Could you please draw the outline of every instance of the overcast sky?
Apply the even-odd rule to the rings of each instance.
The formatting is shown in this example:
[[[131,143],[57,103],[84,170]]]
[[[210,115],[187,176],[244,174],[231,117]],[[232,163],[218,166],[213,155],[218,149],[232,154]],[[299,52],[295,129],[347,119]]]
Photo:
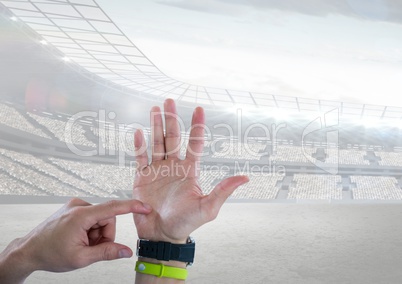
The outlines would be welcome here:
[[[364,0],[230,0],[157,0],[153,1],[131,0],[97,0],[99,4],[113,20],[132,40],[163,72],[172,77],[189,83],[247,91],[253,91],[310,98],[316,98],[373,104],[402,106],[402,69],[402,1]]]

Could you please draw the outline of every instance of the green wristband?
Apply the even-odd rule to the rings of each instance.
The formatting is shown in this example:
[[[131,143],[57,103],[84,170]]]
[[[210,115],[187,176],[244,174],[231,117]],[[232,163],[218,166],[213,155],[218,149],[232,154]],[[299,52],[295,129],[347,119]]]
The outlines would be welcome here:
[[[170,278],[181,280],[186,280],[188,273],[187,269],[168,266],[166,266],[162,264],[155,264],[141,261],[137,261],[136,264],[135,271],[139,273],[151,275],[161,278],[161,277]]]

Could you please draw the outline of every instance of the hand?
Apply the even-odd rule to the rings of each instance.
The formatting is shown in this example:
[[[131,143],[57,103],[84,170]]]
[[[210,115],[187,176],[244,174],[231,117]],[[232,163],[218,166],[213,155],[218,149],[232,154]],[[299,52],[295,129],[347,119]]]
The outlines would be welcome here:
[[[148,214],[152,211],[151,207],[137,200],[113,201],[97,205],[92,205],[80,199],[73,199],[23,238],[13,241],[0,256],[0,283],[18,283],[23,280],[34,271],[41,270],[56,272],[64,272],[69,271],[87,266],[98,261],[132,257],[133,253],[129,247],[114,242],[116,230],[116,215],[131,213]]]
[[[140,238],[158,241],[166,241],[174,243],[185,243],[188,236],[196,229],[202,225],[216,218],[221,207],[237,187],[247,182],[248,178],[244,176],[230,177],[219,183],[209,195],[204,195],[197,181],[199,172],[200,158],[203,150],[205,121],[203,109],[199,107],[194,110],[192,121],[192,126],[185,160],[179,160],[180,142],[180,131],[176,108],[173,100],[167,99],[164,104],[166,128],[166,137],[164,134],[162,116],[159,107],[154,107],[151,111],[152,153],[152,162],[148,166],[148,156],[146,150],[145,140],[142,131],[136,131],[134,141],[136,154],[137,170],[133,191],[133,198],[149,204],[153,207],[153,212],[147,215],[134,215],[134,220]]]

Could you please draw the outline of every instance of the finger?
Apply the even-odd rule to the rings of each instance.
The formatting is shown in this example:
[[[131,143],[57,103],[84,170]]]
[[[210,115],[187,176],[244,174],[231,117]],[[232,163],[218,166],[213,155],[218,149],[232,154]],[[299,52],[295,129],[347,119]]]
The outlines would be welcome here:
[[[189,159],[198,164],[200,161],[200,157],[201,157],[204,145],[204,136],[205,118],[204,111],[201,107],[197,107],[194,111],[192,119],[192,123],[191,128],[189,140],[186,154],[186,158]]]
[[[206,216],[209,216],[208,221],[215,219],[220,209],[229,196],[235,191],[235,189],[249,181],[249,178],[246,176],[235,176],[226,179],[220,182],[212,191],[206,198],[206,204],[203,209]]]
[[[165,116],[166,129],[165,142],[166,154],[168,158],[178,158],[180,149],[180,129],[177,112],[175,102],[171,99],[167,99],[164,104]]]
[[[112,217],[112,218],[100,221],[99,224],[102,228],[101,229],[102,235],[102,239],[104,240],[113,241],[115,240],[116,232],[116,217]]]
[[[91,246],[106,242],[114,242],[115,240],[116,227],[115,223],[111,223],[103,226],[99,226],[96,228],[93,227],[88,231],[87,236],[88,234],[89,245]]]
[[[118,215],[126,214],[131,213],[145,214],[149,214],[153,209],[148,205],[143,204],[141,201],[136,200],[114,200],[101,204],[92,206],[85,208],[87,224],[86,222],[86,229],[90,228],[94,225],[103,220],[107,220],[108,219],[113,218]]]
[[[99,244],[105,242],[113,242],[115,241],[116,229],[116,217],[98,222],[97,224],[91,227],[87,234],[88,235],[89,243],[90,246]]]
[[[37,227],[43,227],[47,225],[50,221],[55,220],[61,217],[61,215],[69,213],[77,208],[82,207],[90,206],[93,205],[81,199],[77,198],[72,198],[66,203],[58,210],[44,221]]]
[[[136,158],[136,169],[137,171],[141,171],[143,169],[148,166],[148,160],[147,149],[143,132],[140,128],[135,132],[134,137],[135,154]]]
[[[151,136],[152,156],[152,161],[157,161],[165,159],[165,146],[163,126],[161,111],[159,107],[153,107],[151,110],[151,115],[150,113],[151,119],[151,132],[152,138]]]
[[[98,244],[101,239],[102,239],[101,228],[96,228],[98,229],[91,229],[89,230],[87,236],[88,234],[88,240],[89,246],[93,246]]]
[[[86,260],[82,264],[83,267],[94,263],[100,261],[108,261],[123,258],[130,258],[133,254],[132,250],[128,247],[124,245],[112,242],[105,242],[91,247],[87,247],[81,251],[82,257]]]
[[[71,207],[83,206],[87,206],[91,205],[91,204],[81,199],[77,198],[72,198],[67,204],[68,207],[73,208]]]

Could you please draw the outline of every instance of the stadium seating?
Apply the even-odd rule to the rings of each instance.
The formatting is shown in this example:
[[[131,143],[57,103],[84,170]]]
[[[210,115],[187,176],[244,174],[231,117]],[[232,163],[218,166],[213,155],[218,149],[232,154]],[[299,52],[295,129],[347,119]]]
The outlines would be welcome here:
[[[51,138],[41,130],[32,125],[27,119],[14,108],[5,104],[1,103],[0,104],[0,123],[16,129],[36,135],[45,138]]]
[[[309,161],[306,157],[311,157],[315,153],[317,149],[312,147],[305,147],[304,149],[305,153],[304,154],[301,147],[294,146],[278,145],[274,150],[272,155],[270,158],[272,161],[281,162],[307,163],[309,163]]]
[[[94,162],[84,162],[77,159],[71,160],[47,157],[39,157],[0,148],[0,194],[33,195],[116,197],[119,190],[131,190],[134,178],[132,169],[128,167],[121,167],[111,164],[102,164]],[[297,163],[310,164],[310,159],[314,160],[319,153],[318,148],[322,147],[326,163],[338,163],[344,165],[369,166],[368,151],[356,149],[338,149],[334,147],[329,149],[322,145],[310,144],[304,148],[284,143],[275,146],[269,154],[265,153],[272,145],[252,140],[248,145],[234,141],[216,139],[212,141],[206,141],[204,152],[209,153],[210,162],[226,160],[260,161],[263,155],[269,155],[270,160],[281,163]],[[133,153],[134,149],[134,129],[115,129],[110,126],[103,128],[75,123],[72,129],[72,143],[96,148],[96,142],[100,141],[102,146],[111,153],[121,151]],[[0,103],[0,115],[2,124],[45,138],[51,138],[42,129],[46,128],[60,141],[67,142],[64,136],[66,124],[68,117],[60,118],[29,113],[25,114],[5,103]],[[294,200],[342,200],[341,176],[302,174],[295,174],[289,188],[287,199]],[[402,191],[397,184],[397,179],[390,177],[351,176],[352,198],[358,200],[402,200]],[[249,183],[236,190],[231,199],[275,199],[280,189],[277,184],[284,178],[265,174],[249,174],[251,175]],[[220,180],[230,175],[227,171],[210,170],[201,172],[199,182],[204,194],[208,194]],[[378,164],[382,167],[402,167],[402,152],[392,152],[378,151],[374,150],[374,158],[378,156]],[[189,135],[183,132],[180,147],[180,157],[185,157]],[[149,138],[150,129],[144,129],[145,137]]]
[[[356,188],[352,189],[353,194],[353,198],[357,200],[402,200],[402,189],[397,185],[397,181],[395,177],[377,176],[351,176],[351,182],[356,184]]]
[[[0,195],[18,195],[39,196],[44,196],[47,194],[44,192],[39,190],[34,187],[24,183],[19,180],[16,179],[9,175],[4,172],[0,171]]]
[[[369,161],[364,159],[367,154],[367,151],[356,150],[336,149],[325,149],[326,157],[325,163],[338,163],[341,165],[369,165]]]
[[[56,138],[63,142],[71,142],[77,145],[82,145],[96,148],[98,146],[85,137],[85,132],[80,124],[76,123],[73,124],[71,130],[72,128],[71,137],[70,133],[66,133],[67,122],[53,118],[42,116],[37,115],[33,113],[28,113],[28,115],[40,124],[47,128],[51,132],[55,135]]]
[[[100,128],[91,126],[90,128],[94,135],[100,139],[103,148],[108,150],[117,151],[119,150],[118,137],[117,139],[118,134],[117,134],[115,129],[107,127],[108,128]]]
[[[67,173],[61,170],[57,167],[41,159],[36,157],[29,154],[25,154],[0,148],[0,154],[3,155],[20,164],[35,170],[39,173],[45,174],[46,176],[50,176],[58,180],[62,183],[70,186],[84,192],[89,196],[109,197],[111,195],[98,188],[91,186],[85,181]]]
[[[293,184],[289,188],[288,199],[307,199],[312,200],[335,199],[342,199],[342,187],[339,183],[341,182],[341,176],[333,175],[323,175],[301,174],[295,174],[293,180]]]
[[[129,167],[121,167],[113,165],[108,165],[93,163],[66,160],[55,158],[48,158],[54,164],[73,174],[78,176],[86,181],[91,185],[95,187],[100,188],[111,196],[118,190],[131,190],[133,185],[134,177],[133,170]]]
[[[267,199],[265,200],[271,199],[271,200],[276,198],[278,193],[280,189],[277,185],[279,181],[283,180],[283,176],[275,175],[273,174],[255,173],[248,174],[250,181],[246,184],[240,187],[232,194],[231,198],[236,199]]]
[[[96,137],[100,138],[101,144],[103,148],[116,153],[120,151],[128,153],[134,153],[134,129],[130,128],[118,128],[108,125],[110,126],[100,127],[100,128],[92,126],[90,128],[92,132]],[[146,143],[150,134],[150,128],[146,129],[142,129],[145,137]]]
[[[0,169],[7,173],[10,176],[17,180],[23,184],[27,184],[39,190],[44,192],[48,195],[55,196],[87,196],[79,190],[61,182],[57,179],[51,176],[37,171],[31,168],[15,162],[4,155],[0,155]]]
[[[379,163],[380,166],[388,166],[401,167],[402,165],[402,152],[374,152],[376,156],[380,158]]]
[[[212,158],[221,158],[239,160],[259,160],[264,154],[263,150],[267,147],[267,145],[259,142],[252,142],[245,145],[244,143],[223,141],[221,145],[220,149],[216,149],[212,154]]]

